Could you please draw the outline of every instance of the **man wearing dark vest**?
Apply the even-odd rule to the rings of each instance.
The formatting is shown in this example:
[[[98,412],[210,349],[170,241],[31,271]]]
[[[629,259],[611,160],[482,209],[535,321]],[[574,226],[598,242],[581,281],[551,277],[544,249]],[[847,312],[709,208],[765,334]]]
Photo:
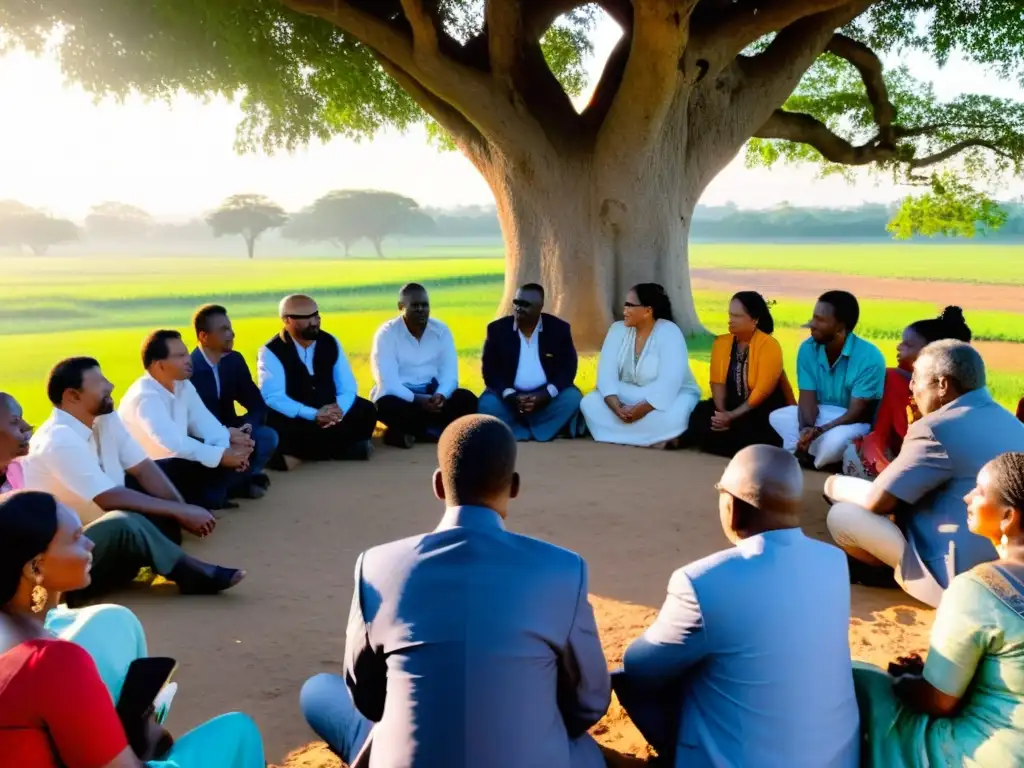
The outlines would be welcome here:
[[[280,436],[279,450],[271,466],[286,468],[293,465],[295,460],[368,459],[372,451],[370,440],[377,421],[376,409],[372,403],[357,396],[357,382],[338,339],[321,330],[318,305],[306,295],[291,295],[282,300],[279,308],[284,330],[260,349],[258,357],[258,376],[261,393],[269,408],[268,423]]]

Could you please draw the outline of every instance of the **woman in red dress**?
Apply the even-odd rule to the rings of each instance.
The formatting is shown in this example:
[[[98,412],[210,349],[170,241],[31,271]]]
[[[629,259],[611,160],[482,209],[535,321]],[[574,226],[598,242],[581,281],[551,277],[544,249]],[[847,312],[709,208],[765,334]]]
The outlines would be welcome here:
[[[847,448],[843,458],[843,474],[868,479],[876,478],[899,453],[910,423],[917,415],[910,393],[910,381],[914,363],[923,348],[932,342],[950,338],[970,343],[972,334],[959,307],[951,306],[946,308],[938,318],[918,321],[907,327],[897,348],[897,367],[887,369],[883,395],[870,434],[856,440]]]

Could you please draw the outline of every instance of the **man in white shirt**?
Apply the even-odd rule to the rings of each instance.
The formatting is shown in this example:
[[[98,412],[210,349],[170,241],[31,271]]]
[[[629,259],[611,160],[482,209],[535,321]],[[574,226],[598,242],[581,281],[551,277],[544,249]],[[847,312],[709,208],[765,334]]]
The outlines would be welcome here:
[[[437,440],[448,425],[460,417],[476,413],[478,402],[474,394],[458,387],[458,358],[453,337],[446,324],[431,318],[428,293],[422,285],[410,282],[400,290],[398,305],[400,315],[379,328],[372,342],[371,361],[375,384],[370,398],[376,402],[379,421],[386,425],[385,444],[409,449],[416,440]]]
[[[281,301],[278,310],[283,323],[283,330],[258,351],[258,377],[260,389],[269,408],[268,423],[279,435],[279,450],[270,466],[277,469],[287,469],[297,460],[369,459],[372,453],[371,439],[377,422],[377,412],[372,402],[358,397],[358,385],[340,342],[322,329],[319,308],[313,299],[304,295],[290,295]]]
[[[131,386],[122,399],[118,412],[126,428],[150,458],[156,460],[188,502],[210,509],[221,509],[236,506],[227,499],[229,490],[243,479],[254,444],[251,434],[240,429],[226,427],[206,408],[191,382],[192,362],[189,352],[179,332],[172,330],[159,330],[152,332],[143,345],[142,360],[146,373]]]
[[[29,456],[21,460],[24,488],[49,492],[78,514],[94,546],[91,586],[69,596],[69,604],[79,604],[103,592],[132,582],[140,568],[147,567],[177,583],[183,594],[212,594],[232,587],[244,578],[245,572],[207,564],[183,553],[180,546],[182,528],[200,537],[212,532],[217,522],[207,510],[186,504],[171,482],[128,433],[115,411],[111,394],[114,386],[104,377],[96,359],[79,357],[61,361],[52,370],[46,389],[55,411],[30,440]]]

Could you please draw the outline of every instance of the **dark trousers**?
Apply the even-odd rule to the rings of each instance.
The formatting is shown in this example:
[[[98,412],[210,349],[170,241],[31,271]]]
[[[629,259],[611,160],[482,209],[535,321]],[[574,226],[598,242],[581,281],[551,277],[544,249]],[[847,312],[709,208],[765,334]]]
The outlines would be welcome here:
[[[227,501],[229,489],[238,481],[240,473],[230,469],[220,467],[210,468],[197,462],[179,458],[167,458],[156,462],[182,495],[186,503],[212,510],[223,509]]]
[[[340,423],[326,429],[319,426],[316,422],[298,418],[288,418],[274,411],[269,414],[268,423],[277,433],[279,438],[278,453],[307,461],[342,459],[348,455],[353,445],[368,441],[372,438],[377,420],[377,412],[373,403],[362,398],[357,398]]]
[[[478,408],[478,397],[467,390],[457,389],[445,402],[440,412],[436,413],[428,412],[415,402],[409,402],[395,396],[384,396],[377,401],[378,420],[390,430],[394,430],[401,434],[410,435],[421,441],[436,440],[450,423],[463,416],[475,414]]]
[[[251,435],[255,444],[254,448],[249,460],[248,469],[242,473],[236,473],[231,483],[230,492],[243,491],[251,482],[252,477],[263,472],[269,462],[276,452],[279,444],[279,438],[277,432],[269,426],[253,425]]]
[[[166,516],[138,514],[150,521],[167,539],[180,547],[183,538],[180,524],[174,519]],[[143,494],[150,495],[131,474],[126,474],[125,481],[125,487]],[[174,485],[178,487],[172,478],[168,477]],[[162,462],[157,461],[158,466],[163,467]]]
[[[611,673],[612,687],[621,705],[641,734],[657,752],[661,763],[674,766],[682,699],[681,686],[668,685],[655,692],[644,686],[639,688],[620,669]]]
[[[703,452],[730,458],[747,446],[762,444],[782,447],[782,439],[769,423],[769,414],[786,405],[785,396],[780,387],[758,406],[732,422],[729,429],[723,432],[713,431],[711,427],[711,418],[717,410],[713,400],[701,401],[693,410],[684,439],[686,445],[699,448]]]

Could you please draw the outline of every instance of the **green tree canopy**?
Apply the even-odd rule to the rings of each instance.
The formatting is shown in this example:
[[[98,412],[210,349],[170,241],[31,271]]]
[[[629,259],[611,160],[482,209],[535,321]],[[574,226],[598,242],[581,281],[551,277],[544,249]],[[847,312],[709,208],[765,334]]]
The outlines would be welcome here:
[[[0,246],[20,248],[28,248],[36,255],[43,255],[51,246],[78,240],[79,234],[77,226],[71,221],[53,216],[16,201],[0,201]]]
[[[253,194],[237,194],[226,199],[219,208],[208,215],[206,220],[216,237],[227,235],[241,235],[245,241],[249,259],[253,258],[256,241],[268,230],[282,227],[289,219],[283,208],[263,195]]]
[[[151,214],[140,208],[130,204],[108,201],[92,207],[84,222],[86,233],[91,238],[110,240],[127,240],[145,237],[155,227]]]

